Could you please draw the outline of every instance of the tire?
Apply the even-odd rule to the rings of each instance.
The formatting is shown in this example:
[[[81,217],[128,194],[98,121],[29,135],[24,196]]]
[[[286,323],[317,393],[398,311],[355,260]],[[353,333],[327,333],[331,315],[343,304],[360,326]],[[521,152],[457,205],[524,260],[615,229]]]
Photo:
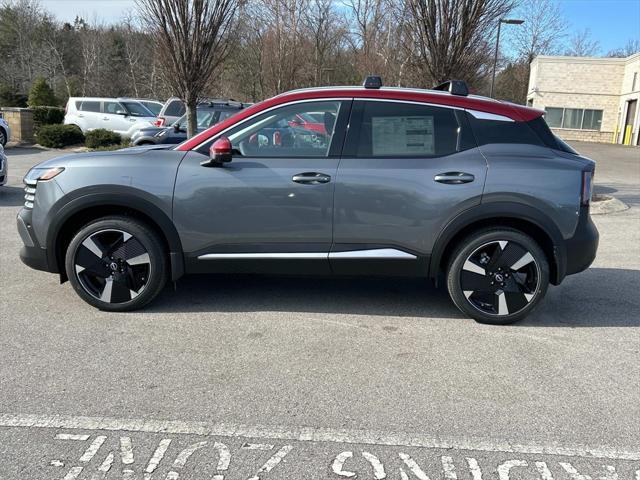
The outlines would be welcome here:
[[[0,128],[0,145],[5,146],[8,140],[7,135],[4,129],[2,128]]]
[[[456,306],[464,313],[480,323],[496,325],[506,325],[519,321],[528,315],[544,297],[549,283],[549,266],[546,256],[538,244],[529,236],[517,230],[508,228],[491,228],[474,232],[463,240],[453,252],[447,270],[447,285],[450,296]]]
[[[166,283],[169,269],[167,258],[162,242],[158,234],[146,224],[136,219],[122,216],[109,216],[92,221],[81,228],[73,237],[67,249],[65,260],[66,273],[75,291],[84,301],[101,310],[108,311],[131,311],[144,307],[158,295]]]

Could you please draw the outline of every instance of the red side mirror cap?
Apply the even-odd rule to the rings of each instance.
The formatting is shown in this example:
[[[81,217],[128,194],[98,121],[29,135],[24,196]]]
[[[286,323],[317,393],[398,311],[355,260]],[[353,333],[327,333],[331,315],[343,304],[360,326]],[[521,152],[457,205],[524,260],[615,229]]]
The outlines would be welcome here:
[[[213,166],[219,166],[232,160],[232,142],[226,137],[220,137],[210,147],[210,159],[201,163],[202,166],[212,167]]]

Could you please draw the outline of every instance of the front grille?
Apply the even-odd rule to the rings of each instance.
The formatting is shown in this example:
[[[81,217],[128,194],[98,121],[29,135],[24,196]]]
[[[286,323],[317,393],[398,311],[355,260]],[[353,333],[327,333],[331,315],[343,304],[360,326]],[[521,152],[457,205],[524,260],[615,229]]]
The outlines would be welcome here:
[[[24,197],[25,201],[24,206],[25,208],[32,209],[34,205],[36,189],[37,184],[37,180],[25,180],[25,193]]]

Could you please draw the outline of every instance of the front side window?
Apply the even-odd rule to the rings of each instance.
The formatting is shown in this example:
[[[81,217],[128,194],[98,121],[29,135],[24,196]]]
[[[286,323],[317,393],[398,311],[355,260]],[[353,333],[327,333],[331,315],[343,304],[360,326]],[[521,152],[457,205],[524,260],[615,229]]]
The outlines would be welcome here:
[[[335,126],[340,110],[341,101],[323,101],[321,102],[305,102],[286,106],[272,110],[241,124],[225,134],[231,141],[234,149],[242,155],[252,157],[325,157],[329,155],[329,151],[334,134]],[[322,115],[322,122],[300,123],[300,117],[311,112]]]
[[[117,102],[105,101],[103,104],[104,113],[109,114],[116,114],[119,112],[123,112],[124,108]]]
[[[427,157],[448,155],[460,150],[459,138],[461,129],[453,109],[397,102],[382,102],[366,101],[363,106],[360,130],[356,153],[357,157]]]

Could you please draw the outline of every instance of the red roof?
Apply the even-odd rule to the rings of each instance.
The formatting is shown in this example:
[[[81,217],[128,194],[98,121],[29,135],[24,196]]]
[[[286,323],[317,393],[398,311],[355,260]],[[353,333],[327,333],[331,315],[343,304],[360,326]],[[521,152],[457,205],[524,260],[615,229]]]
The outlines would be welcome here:
[[[455,95],[445,92],[428,90],[392,88],[372,89],[366,89],[362,87],[324,87],[324,88],[296,90],[273,97],[241,111],[235,115],[199,134],[177,147],[177,150],[186,151],[193,149],[219,132],[240,121],[268,108],[293,101],[311,99],[336,98],[366,98],[414,101],[465,108],[508,117],[516,121],[529,121],[541,116],[544,112],[540,110],[484,97]]]

